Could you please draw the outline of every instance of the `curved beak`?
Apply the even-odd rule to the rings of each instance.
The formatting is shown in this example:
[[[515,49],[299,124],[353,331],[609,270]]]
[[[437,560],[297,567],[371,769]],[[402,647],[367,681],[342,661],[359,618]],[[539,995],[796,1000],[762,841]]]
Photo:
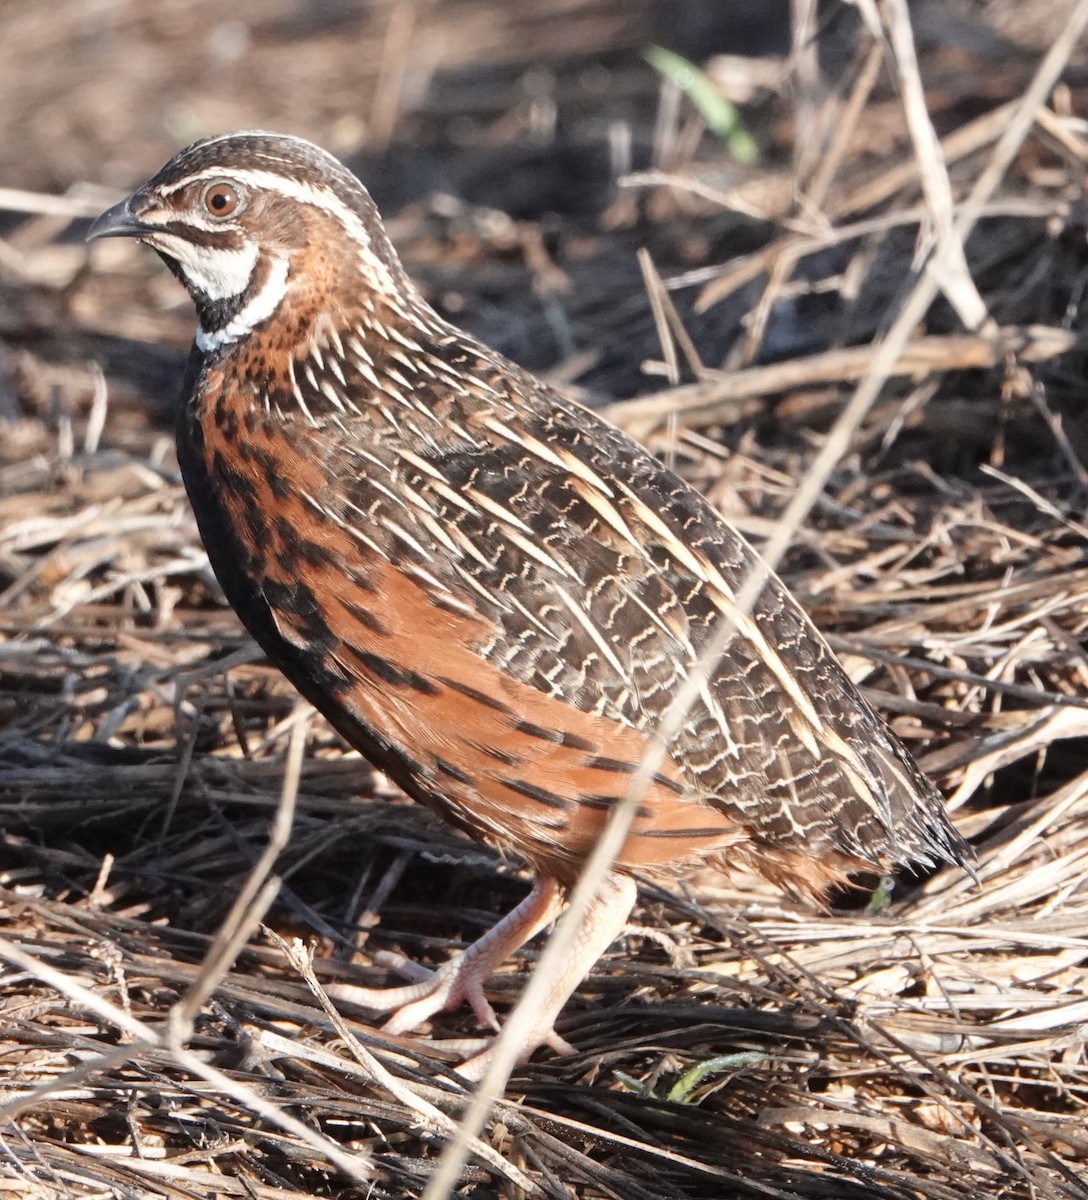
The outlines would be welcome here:
[[[132,213],[133,195],[106,210],[92,224],[86,235],[87,241],[105,237],[138,237],[148,232],[148,228]]]

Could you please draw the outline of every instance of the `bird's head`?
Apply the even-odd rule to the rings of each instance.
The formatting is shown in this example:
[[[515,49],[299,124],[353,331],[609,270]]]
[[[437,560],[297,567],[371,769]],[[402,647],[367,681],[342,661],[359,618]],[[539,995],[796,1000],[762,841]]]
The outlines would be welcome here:
[[[201,324],[196,343],[204,350],[214,350],[239,339],[276,315],[284,330],[301,337],[316,324],[352,325],[368,309],[405,309],[418,300],[389,241],[369,193],[350,171],[325,151],[302,139],[265,132],[245,132],[204,139],[181,151],[145,184],[97,218],[87,238],[121,236],[138,238],[156,250],[193,297]]]

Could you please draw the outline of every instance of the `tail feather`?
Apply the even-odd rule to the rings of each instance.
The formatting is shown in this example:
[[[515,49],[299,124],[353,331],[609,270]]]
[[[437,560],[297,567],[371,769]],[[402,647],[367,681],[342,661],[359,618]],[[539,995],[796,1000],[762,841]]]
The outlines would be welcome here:
[[[921,773],[905,749],[892,734],[870,748],[889,800],[891,820],[887,855],[897,865],[907,866],[913,863],[932,868],[940,862],[947,862],[961,867],[977,881],[974,851],[949,820],[943,796],[929,779]]]

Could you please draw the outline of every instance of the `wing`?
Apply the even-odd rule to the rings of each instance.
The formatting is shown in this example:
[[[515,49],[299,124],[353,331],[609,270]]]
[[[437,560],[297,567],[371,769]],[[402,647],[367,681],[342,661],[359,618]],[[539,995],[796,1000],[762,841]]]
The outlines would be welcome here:
[[[724,619],[733,629],[705,684],[697,688],[684,729],[670,740],[670,758],[706,810],[724,814],[748,835],[729,850],[766,870],[803,879],[800,860],[822,862],[829,870],[811,870],[814,890],[849,866],[957,857],[961,848],[944,815],[943,800],[853,685],[825,642],[778,578],[770,575],[748,615],[735,602],[759,562],[753,550],[698,494],[638,445],[597,417],[522,377],[506,412],[495,410],[480,420],[490,439],[488,453],[471,468],[471,488],[491,499],[497,523],[485,528],[467,512],[460,530],[477,545],[494,545],[503,524],[520,523],[516,532],[550,557],[510,587],[509,563],[476,576],[489,595],[516,593],[519,607],[495,614],[503,636],[489,651],[515,676],[646,733],[652,732]],[[562,630],[562,642],[526,634],[542,624]],[[465,460],[444,463],[451,475],[464,478]]]

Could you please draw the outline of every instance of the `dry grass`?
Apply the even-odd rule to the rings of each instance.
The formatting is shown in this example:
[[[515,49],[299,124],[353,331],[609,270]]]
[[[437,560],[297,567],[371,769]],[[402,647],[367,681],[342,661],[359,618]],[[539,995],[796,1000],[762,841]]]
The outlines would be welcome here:
[[[780,569],[949,798],[958,825],[979,850],[979,884],[948,870],[812,913],[752,880],[691,879],[674,895],[646,887],[634,926],[577,992],[560,1025],[579,1055],[538,1060],[514,1076],[459,1173],[462,1194],[646,1198],[1071,1198],[1088,1196],[1088,653],[1088,434],[1083,411],[1084,137],[1082,61],[1058,43],[1068,82],[1027,103],[1041,53],[981,58],[970,71],[933,49],[915,80],[893,2],[882,9],[897,57],[858,34],[853,57],[824,95],[798,55],[792,105],[767,99],[772,163],[795,118],[827,151],[741,179],[705,139],[693,155],[694,116],[662,95],[651,163],[630,178],[600,222],[566,221],[562,236],[473,208],[408,207],[392,225],[415,274],[480,329],[508,311],[499,333],[517,345],[521,319],[555,335],[554,375],[617,397],[610,414],[678,464],[757,543],[783,541],[800,483],[832,470]],[[380,981],[373,955],[386,948],[440,962],[524,894],[523,876],[403,801],[297,703],[219,603],[176,474],[162,416],[190,319],[172,283],[130,247],[106,246],[92,268],[55,213],[37,216],[0,242],[0,474],[0,898],[2,981],[0,1173],[7,1191],[34,1196],[408,1196],[422,1193],[466,1100],[449,1066],[476,1031],[464,1012],[436,1020],[433,1036],[384,1037],[371,1016],[322,1004],[321,984],[346,977]],[[530,950],[493,982],[495,1004],[508,1010],[539,954]],[[922,80],[944,156],[903,115]],[[649,358],[670,386],[631,397],[629,365]],[[722,331],[744,318],[744,334],[725,361],[712,357]],[[73,192],[64,213],[93,211],[97,197]],[[970,195],[982,216],[962,250]],[[634,246],[649,247],[639,279]]]

